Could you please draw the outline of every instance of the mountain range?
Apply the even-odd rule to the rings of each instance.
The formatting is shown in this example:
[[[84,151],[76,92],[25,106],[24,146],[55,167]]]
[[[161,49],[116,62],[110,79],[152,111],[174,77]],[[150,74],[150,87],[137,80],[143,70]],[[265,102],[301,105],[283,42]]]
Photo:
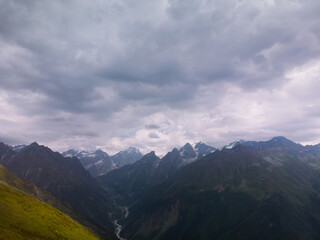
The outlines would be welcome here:
[[[180,150],[175,149],[161,159],[157,158],[152,151],[134,164],[125,166],[98,178],[101,185],[106,189],[111,189],[117,196],[117,202],[127,207],[127,217],[122,216],[119,222],[123,227],[120,235],[127,239],[319,239],[320,235],[320,149],[319,145],[311,146],[304,146],[295,143],[283,137],[278,137],[263,142],[245,141],[237,141],[198,160],[186,165],[181,164],[183,161]]]
[[[110,171],[114,169],[122,167],[124,165],[133,163],[138,160],[143,156],[137,148],[130,147],[128,150],[121,151],[114,155],[110,156],[105,152],[101,150],[91,151],[86,151],[84,150],[78,151],[71,149],[62,153],[63,157],[77,157],[80,161],[84,167],[84,168],[88,170],[92,176],[97,176],[105,174]]]
[[[128,164],[132,164],[143,157],[138,148],[131,147],[126,150],[121,151],[114,155],[110,156],[105,152],[101,150],[91,151],[70,149],[61,153],[62,157],[77,157],[86,170],[88,170],[93,177],[100,176],[105,174],[112,170],[116,169]],[[190,143],[185,144],[182,148],[180,148],[179,152],[182,157],[185,165],[201,158],[207,154],[212,152],[217,149],[201,142],[197,142],[193,147]],[[18,152],[28,146],[26,145],[18,145],[14,146],[8,146],[12,151]]]
[[[238,140],[219,149],[200,143],[192,145],[188,143],[179,149],[175,148],[160,159],[153,151],[143,156],[138,150],[132,148],[110,157],[107,153],[100,150],[92,152],[69,150],[62,155],[36,143],[13,150],[4,144],[0,144],[0,163],[8,170],[2,170],[5,174],[0,175],[0,184],[5,178],[9,187],[1,193],[10,192],[12,198],[24,198],[11,191],[21,191],[33,199],[30,204],[35,206],[39,200],[64,212],[104,239],[155,239],[159,240],[182,239],[303,239],[320,239],[320,144],[304,146],[293,142],[283,137],[276,137],[266,141],[250,141]],[[108,162],[102,159],[109,159],[113,168],[98,169],[99,162]],[[95,174],[87,172],[92,166],[96,166]],[[0,230],[0,236],[5,233]],[[10,221],[16,220],[13,216]]]
[[[107,190],[112,192],[118,196],[122,204],[129,205],[134,201],[136,201],[136,197],[143,191],[162,182],[176,172],[180,168],[193,162],[210,153],[215,151],[216,149],[203,143],[198,143],[193,146],[189,143],[187,143],[179,149],[175,148],[161,159],[155,155],[154,151],[147,154],[133,164],[126,165],[118,169],[112,171],[107,174],[102,175],[97,178],[101,186]]]
[[[65,157],[77,157],[85,168],[89,171],[91,175],[95,177],[103,175],[107,173],[112,170],[116,169],[128,164],[132,164],[141,159],[143,156],[138,148],[131,147],[126,150],[121,151],[114,155],[110,156],[105,152],[101,150],[92,151],[78,150],[71,149],[64,152],[61,154]],[[212,152],[216,150],[215,148],[207,145],[203,143],[199,142],[193,146],[188,143],[183,147],[179,150],[185,164],[191,163],[191,162],[201,158],[207,154]],[[22,145],[14,147],[17,149]]]

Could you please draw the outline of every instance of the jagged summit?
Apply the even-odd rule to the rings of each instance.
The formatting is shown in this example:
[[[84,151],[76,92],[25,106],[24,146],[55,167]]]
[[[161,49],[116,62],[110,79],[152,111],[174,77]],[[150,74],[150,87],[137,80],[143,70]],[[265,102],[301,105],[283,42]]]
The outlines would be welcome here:
[[[270,140],[266,142],[270,142],[283,144],[298,145],[300,145],[282,136],[276,136],[278,137],[274,137]]]
[[[40,145],[36,142],[31,143],[29,146],[34,147],[38,147]]]
[[[144,157],[147,156],[156,156],[155,151],[152,151],[144,155]]]
[[[95,154],[107,154],[108,156],[108,154],[100,149],[99,149],[95,151]]]
[[[186,143],[183,147],[184,148],[192,148],[193,149],[192,145],[190,143]]]
[[[199,142],[192,145],[190,143],[186,143],[182,148],[180,148],[179,152],[181,156],[185,163],[189,163],[199,159],[210,153],[214,152],[216,149],[213,147],[201,142]]]
[[[190,161],[196,160],[197,156],[197,154],[194,149],[190,143],[186,143],[182,148],[180,148],[179,152],[182,158],[186,159],[184,160],[190,160],[188,161],[192,160]]]
[[[132,147],[131,147],[126,150],[118,152],[118,153],[111,157],[111,158],[115,164],[118,168],[122,166],[127,164],[131,164],[142,158],[144,156],[140,153],[139,149]]]
[[[133,147],[129,147],[126,151],[125,149],[126,152],[133,154],[131,153],[135,153],[139,154],[140,152],[141,151],[137,148]]]
[[[61,154],[65,157],[72,157],[76,155],[77,153],[77,151],[73,149],[70,149],[66,151]]]
[[[65,157],[73,157],[73,156],[77,157],[85,168],[94,176],[98,176],[106,173],[112,170],[123,166],[127,164],[131,164],[142,158],[143,156],[138,148],[130,147],[127,149],[119,152],[113,156],[109,156],[107,153],[100,149],[94,151],[78,150],[71,149],[64,152],[61,154]]]
[[[177,155],[181,154],[180,153],[180,151],[176,148],[175,148],[170,152],[166,154],[168,155],[169,153]]]
[[[239,139],[235,141],[230,143],[227,145],[221,148],[221,150],[224,149],[231,149],[236,146],[240,144],[244,144],[246,141],[247,140]]]
[[[206,144],[200,141],[201,142],[198,142],[194,144],[194,148],[198,148],[203,145],[204,145],[208,146]]]
[[[128,165],[123,166],[125,168],[127,166],[127,167],[138,168],[153,168],[158,166],[160,159],[155,153],[156,152],[152,151],[146,154],[139,160],[132,164]]]

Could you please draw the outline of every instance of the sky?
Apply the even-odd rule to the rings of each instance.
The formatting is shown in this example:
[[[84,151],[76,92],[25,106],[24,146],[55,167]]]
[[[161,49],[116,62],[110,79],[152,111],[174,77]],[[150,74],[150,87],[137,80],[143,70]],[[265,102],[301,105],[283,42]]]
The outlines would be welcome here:
[[[201,141],[216,147],[220,147],[237,139],[254,140],[266,140],[276,136],[283,136],[303,144],[315,144],[320,142],[320,0],[314,0],[159,0],[54,0],[0,0],[0,141],[13,145],[30,143],[36,141],[60,152],[70,148],[91,150],[102,149],[111,154],[131,146],[139,148],[143,154],[153,150],[160,155],[185,144]]]

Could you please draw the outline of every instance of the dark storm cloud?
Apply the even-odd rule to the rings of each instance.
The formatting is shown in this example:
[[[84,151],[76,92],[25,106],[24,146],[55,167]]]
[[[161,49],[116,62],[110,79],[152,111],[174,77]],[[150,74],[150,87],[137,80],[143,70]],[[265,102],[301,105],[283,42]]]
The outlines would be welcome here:
[[[90,137],[100,145],[107,137],[127,136],[129,132],[140,136],[139,142],[149,138],[148,133],[139,133],[141,129],[148,128],[146,122],[155,122],[154,126],[159,126],[167,120],[177,129],[188,124],[190,113],[194,113],[203,128],[198,128],[196,122],[187,130],[181,130],[179,138],[197,136],[192,130],[203,131],[210,119],[204,121],[207,111],[225,133],[220,133],[221,139],[207,139],[211,141],[226,141],[249,130],[228,131],[234,126],[223,119],[244,119],[243,115],[229,117],[220,106],[227,102],[233,104],[227,97],[232,88],[237,90],[241,99],[237,102],[258,101],[250,97],[252,93],[263,90],[281,95],[277,90],[289,83],[287,74],[297,68],[320,59],[320,26],[319,21],[320,3],[316,0],[301,1],[281,0],[250,1],[164,0],[152,2],[145,0],[125,1],[27,1],[11,0],[0,2],[0,84],[2,108],[9,112],[2,118],[9,123],[0,134],[9,136],[15,133],[12,129],[16,120],[21,118],[25,123],[20,123],[20,130],[39,129],[39,137],[44,140],[74,135],[83,144],[81,137]],[[307,108],[311,123],[319,116],[315,112],[319,104],[316,100],[313,108]],[[264,128],[272,128],[268,134],[278,132],[285,123],[280,121]],[[125,138],[119,137],[115,144],[127,144]],[[292,123],[292,128],[301,127],[298,121]],[[283,90],[295,94],[290,86]],[[32,138],[32,134],[25,133],[27,139]],[[172,134],[173,142],[179,135]],[[305,98],[298,98],[303,105]],[[294,102],[294,97],[285,103]],[[267,108],[262,108],[262,112],[268,112]],[[185,119],[177,117],[186,114]],[[270,119],[272,114],[264,114]],[[105,139],[100,138],[104,133]],[[176,130],[170,128],[171,133]]]

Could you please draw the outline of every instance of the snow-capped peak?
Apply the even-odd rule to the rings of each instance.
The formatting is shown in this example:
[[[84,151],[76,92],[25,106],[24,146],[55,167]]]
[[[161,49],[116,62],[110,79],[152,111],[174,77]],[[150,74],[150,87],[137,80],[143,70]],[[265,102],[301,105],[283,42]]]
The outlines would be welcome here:
[[[126,151],[126,152],[131,153],[138,153],[139,154],[140,153],[139,149],[138,149],[134,147],[129,147]]]
[[[236,146],[240,144],[242,144],[246,142],[246,141],[242,139],[239,139],[221,148],[221,150],[224,149],[231,149]]]
[[[185,162],[191,162],[201,158],[215,151],[216,150],[215,148],[200,142],[192,144],[188,143],[186,143],[179,151],[180,155]]]

